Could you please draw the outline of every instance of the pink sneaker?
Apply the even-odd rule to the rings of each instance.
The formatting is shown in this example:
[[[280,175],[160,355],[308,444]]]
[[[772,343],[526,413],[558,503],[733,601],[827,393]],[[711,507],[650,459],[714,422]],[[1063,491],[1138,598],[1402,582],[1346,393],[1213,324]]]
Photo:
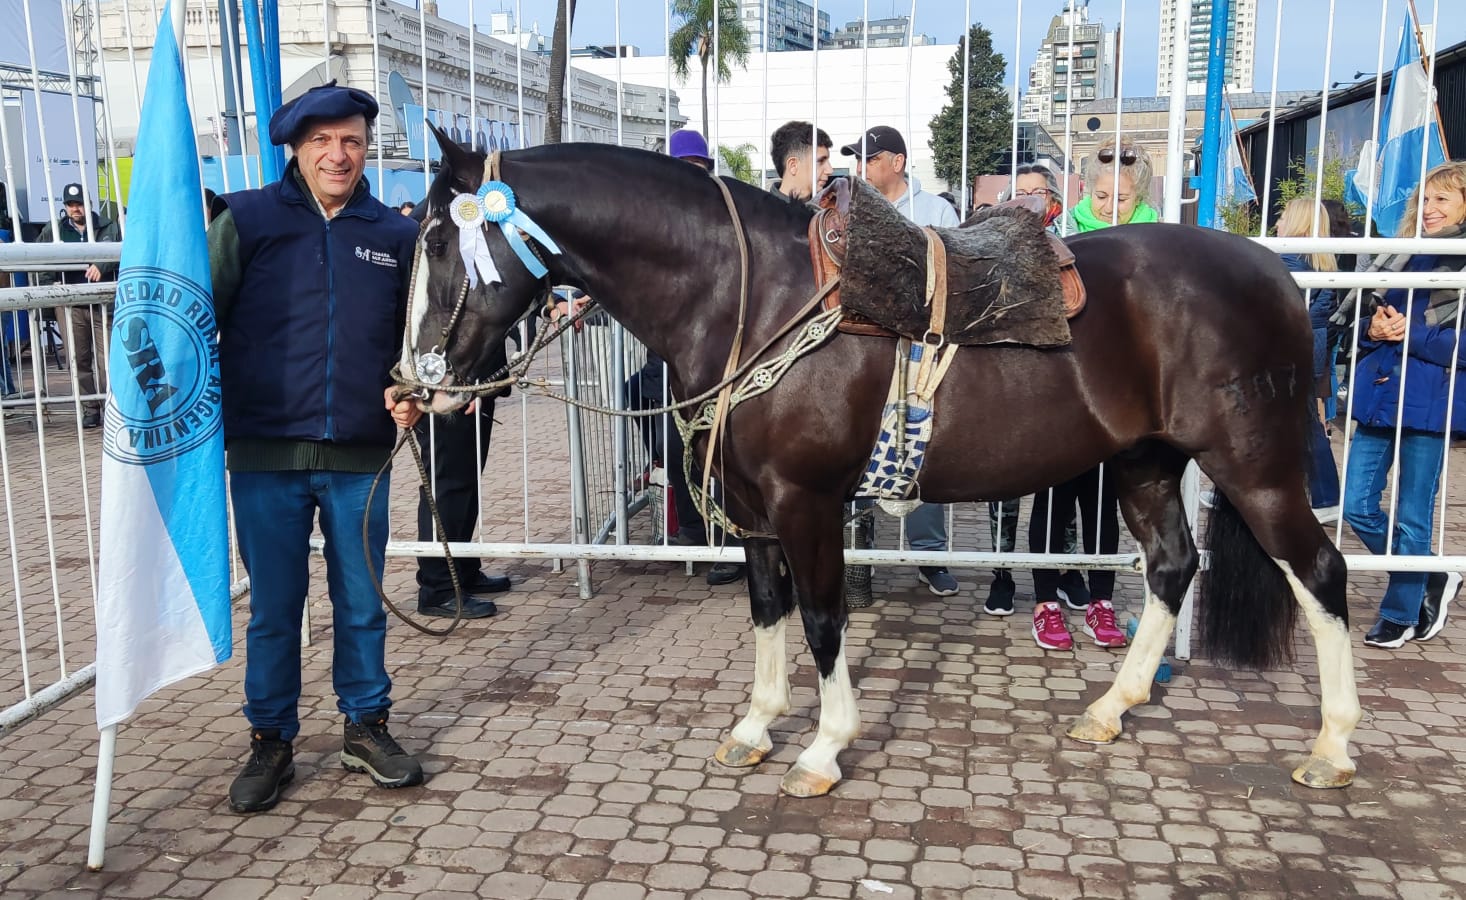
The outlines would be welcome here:
[[[1038,603],[1034,612],[1033,635],[1036,642],[1041,648],[1052,650],[1070,650],[1073,645],[1073,639],[1067,627],[1063,613],[1057,601]]]
[[[1114,611],[1111,601],[1106,599],[1093,599],[1086,610],[1084,632],[1095,641],[1098,647],[1114,648],[1123,647],[1128,643],[1125,634],[1116,624]]]

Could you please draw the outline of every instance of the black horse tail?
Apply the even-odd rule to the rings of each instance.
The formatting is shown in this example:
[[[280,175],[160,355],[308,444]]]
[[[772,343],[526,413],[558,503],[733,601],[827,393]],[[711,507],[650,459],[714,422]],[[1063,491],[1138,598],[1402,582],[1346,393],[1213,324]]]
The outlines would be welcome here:
[[[1265,551],[1234,506],[1219,489],[1209,518],[1208,539],[1211,559],[1202,579],[1200,643],[1206,655],[1225,664],[1251,668],[1271,668],[1290,660],[1298,608],[1294,594],[1279,566]]]

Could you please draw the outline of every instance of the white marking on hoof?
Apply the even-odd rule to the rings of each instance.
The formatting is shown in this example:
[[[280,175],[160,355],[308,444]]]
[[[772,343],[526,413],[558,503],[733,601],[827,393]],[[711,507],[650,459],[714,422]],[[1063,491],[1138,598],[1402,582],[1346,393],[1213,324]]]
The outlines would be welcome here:
[[[1297,577],[1286,561],[1274,560],[1283,572],[1305,616],[1317,651],[1320,679],[1322,723],[1310,759],[1293,774],[1294,780],[1309,787],[1324,788],[1342,787],[1352,782],[1355,766],[1348,753],[1348,743],[1362,715],[1355,680],[1351,638],[1344,620],[1327,612]]]
[[[814,796],[828,792],[843,777],[837,762],[838,753],[850,744],[859,732],[860,723],[858,707],[849,676],[845,653],[845,635],[842,629],[840,650],[836,657],[831,675],[820,680],[821,711],[818,731],[814,740],[800,755],[781,786],[785,793],[795,796]]]
[[[1103,696],[1094,702],[1069,731],[1069,736],[1077,740],[1095,743],[1109,743],[1119,736],[1123,714],[1135,706],[1148,702],[1154,677],[1177,620],[1168,607],[1147,589],[1146,601],[1135,636],[1125,655],[1115,681]]]
[[[748,712],[732,730],[730,736],[714,757],[721,763],[735,767],[755,766],[772,748],[772,742],[767,729],[772,720],[790,710],[791,699],[785,650],[786,634],[786,620],[782,619],[772,626],[755,628],[755,671]],[[748,748],[748,752],[731,752],[730,745]]]

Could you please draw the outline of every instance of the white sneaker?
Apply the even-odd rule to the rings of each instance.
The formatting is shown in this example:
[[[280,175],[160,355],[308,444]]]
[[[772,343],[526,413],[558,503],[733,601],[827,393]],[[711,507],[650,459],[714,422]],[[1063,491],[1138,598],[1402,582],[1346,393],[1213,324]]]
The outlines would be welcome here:
[[[1337,522],[1341,514],[1341,505],[1334,505],[1325,507],[1317,507],[1313,509],[1314,515],[1319,522],[1325,524]]]

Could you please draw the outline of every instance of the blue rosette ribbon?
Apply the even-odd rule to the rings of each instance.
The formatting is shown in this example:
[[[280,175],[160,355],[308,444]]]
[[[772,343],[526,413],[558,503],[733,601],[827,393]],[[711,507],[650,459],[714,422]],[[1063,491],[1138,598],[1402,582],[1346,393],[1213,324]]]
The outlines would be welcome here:
[[[532,252],[521,235],[521,231],[529,235],[537,241],[551,254],[560,254],[560,248],[526,213],[518,208],[514,192],[508,185],[500,181],[491,181],[482,185],[477,194],[486,221],[498,224],[508,243],[525,267],[538,279],[547,275],[547,269]]]

